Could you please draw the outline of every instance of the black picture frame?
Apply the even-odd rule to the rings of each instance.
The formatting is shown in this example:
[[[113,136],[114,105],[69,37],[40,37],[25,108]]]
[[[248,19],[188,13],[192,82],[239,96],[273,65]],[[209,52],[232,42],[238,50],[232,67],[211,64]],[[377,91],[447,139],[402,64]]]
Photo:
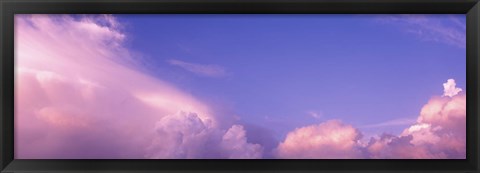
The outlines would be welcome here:
[[[479,56],[480,26],[480,8],[478,0],[0,0],[0,26],[1,30],[0,41],[1,63],[0,78],[0,146],[1,150],[0,161],[0,169],[2,173],[13,172],[130,172],[239,172],[409,172],[479,172],[479,118],[478,105],[480,97],[478,90],[480,69],[478,60]],[[224,14],[342,14],[466,14],[467,18],[467,64],[466,68],[467,86],[467,159],[463,160],[444,159],[434,160],[418,159],[408,160],[393,159],[387,160],[366,159],[334,160],[225,160],[100,160],[14,160],[14,133],[13,129],[14,105],[14,14],[148,14],[146,13],[169,14]]]

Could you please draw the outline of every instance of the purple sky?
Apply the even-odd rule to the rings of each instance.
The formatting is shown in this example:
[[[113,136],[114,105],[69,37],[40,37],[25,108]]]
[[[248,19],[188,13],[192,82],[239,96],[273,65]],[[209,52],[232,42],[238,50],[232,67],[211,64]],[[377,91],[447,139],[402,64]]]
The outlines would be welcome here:
[[[16,158],[464,158],[464,117],[464,104],[466,60],[465,15],[82,15],[70,16],[48,15],[22,15],[16,17],[16,61],[17,65],[16,100]],[[399,154],[399,150],[412,150],[419,154],[406,156]],[[439,140],[455,141],[434,147],[429,146]],[[459,134],[453,139],[445,137],[446,133]],[[32,147],[43,148],[43,151],[27,149]],[[316,140],[303,142],[303,137]],[[459,122],[454,125],[445,122]]]

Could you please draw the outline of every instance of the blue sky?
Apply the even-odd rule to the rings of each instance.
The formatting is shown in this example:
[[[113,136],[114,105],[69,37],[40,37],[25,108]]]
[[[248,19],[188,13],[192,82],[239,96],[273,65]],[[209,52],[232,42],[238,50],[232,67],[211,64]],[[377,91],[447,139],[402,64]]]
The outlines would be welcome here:
[[[367,136],[384,132],[397,134],[414,122],[422,106],[434,95],[442,95],[443,91],[442,83],[451,78],[455,79],[458,87],[465,89],[466,51],[462,44],[465,40],[465,15],[460,15],[115,15],[121,23],[125,25],[123,29],[129,34],[128,47],[140,54],[142,65],[151,75],[170,82],[179,88],[212,105],[221,114],[236,116],[244,123],[262,127],[271,131],[278,140],[283,139],[286,133],[298,127],[319,123],[331,119],[338,119],[357,127]]]

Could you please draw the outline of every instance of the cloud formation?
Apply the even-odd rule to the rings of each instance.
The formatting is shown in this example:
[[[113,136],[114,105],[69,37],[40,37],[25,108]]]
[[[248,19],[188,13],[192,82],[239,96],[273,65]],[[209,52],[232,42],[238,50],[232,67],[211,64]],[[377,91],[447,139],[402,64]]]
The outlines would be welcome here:
[[[338,120],[329,121],[319,124],[298,128],[288,133],[286,138],[281,142],[277,148],[277,156],[281,158],[360,158],[383,159],[466,159],[466,94],[461,93],[461,89],[455,87],[455,80],[449,79],[444,85],[448,97],[438,96],[434,96],[430,100],[421,110],[419,116],[416,121],[407,128],[399,135],[383,134],[379,137],[372,137],[366,145],[360,142],[362,135],[357,129],[350,125],[346,125]]]
[[[456,85],[456,84],[454,79],[448,79],[446,83],[443,84],[444,90],[444,96],[447,96],[452,97],[456,95],[463,90],[461,88],[457,88]]]
[[[315,111],[307,111],[306,113],[310,116],[315,119],[320,119],[322,117],[322,113],[319,113]]]
[[[221,144],[220,145],[223,151],[228,151],[224,153],[228,153],[227,158],[234,159],[241,159],[262,158],[263,151],[263,147],[261,145],[257,144],[252,144],[247,142],[246,133],[246,132],[243,127],[243,126],[238,125],[234,125],[223,135]]]
[[[127,158],[131,159],[154,158],[257,158],[262,155],[261,147],[255,144],[248,143],[242,126],[236,125],[226,131],[219,126],[220,122],[208,106],[188,94],[161,80],[142,73],[131,63],[135,59],[130,50],[123,46],[127,35],[121,31],[121,26],[112,15],[75,16],[61,15],[15,15],[15,59],[16,63],[15,74],[15,159],[112,159]],[[225,143],[237,143],[234,148],[219,148]]]
[[[210,121],[205,121],[199,118],[196,113],[178,112],[177,114],[166,116],[156,123],[156,130],[157,134],[154,140],[147,150],[146,158],[155,159],[171,158],[176,159],[212,158],[248,159],[262,158],[263,150],[259,144],[252,144],[247,142],[246,133],[242,125],[234,125],[229,129],[226,132],[216,128],[214,128]]]
[[[191,63],[173,59],[172,59],[168,61],[169,64],[180,67],[186,70],[201,76],[212,77],[223,77],[227,75],[227,74],[224,68],[220,66],[208,64],[208,65],[199,64]]]
[[[362,136],[359,131],[350,125],[347,125],[338,120],[331,120],[320,124],[298,128],[293,131],[288,133],[284,141],[280,143],[276,151],[278,157],[288,159],[292,158],[303,159],[338,159],[361,158],[361,152],[359,149],[359,140]]]
[[[15,20],[15,88],[15,159],[113,159],[126,158],[130,159],[203,158],[237,158],[242,159],[265,158],[265,147],[257,143],[272,145],[273,140],[261,142],[264,138],[241,125],[222,122],[208,105],[168,83],[140,72],[135,65],[133,53],[123,45],[128,35],[121,31],[122,25],[111,15],[76,16],[60,15],[16,15]],[[444,85],[444,96],[435,96],[422,108],[416,121],[398,135],[385,134],[370,139],[368,143],[361,143],[362,134],[358,129],[339,120],[332,120],[317,124],[298,128],[288,133],[285,139],[276,146],[268,146],[268,155],[273,147],[272,157],[279,158],[436,158],[465,158],[466,130],[466,96],[451,78]],[[212,65],[199,65],[171,59],[170,63],[200,75],[215,77],[225,75],[225,69]],[[249,139],[248,134],[257,135]],[[263,131],[264,136],[272,134]]]
[[[367,155],[365,155],[366,158],[377,159],[428,159],[444,157],[444,155],[438,156],[433,153],[429,152],[427,146],[423,145],[415,145],[410,142],[414,138],[411,136],[396,136],[387,134],[383,134],[380,138],[372,138],[366,147],[367,151]]]
[[[407,128],[398,136],[388,135],[384,135],[379,139],[372,139],[369,144],[368,149],[372,158],[405,158],[424,159],[428,158],[435,159],[466,159],[466,95],[462,94],[451,97],[433,97],[422,109],[416,123]]]
[[[387,127],[403,125],[409,125],[415,122],[416,120],[417,119],[402,118],[400,119],[396,119],[383,122],[375,124],[373,124],[362,126],[362,128],[370,128],[383,127]]]

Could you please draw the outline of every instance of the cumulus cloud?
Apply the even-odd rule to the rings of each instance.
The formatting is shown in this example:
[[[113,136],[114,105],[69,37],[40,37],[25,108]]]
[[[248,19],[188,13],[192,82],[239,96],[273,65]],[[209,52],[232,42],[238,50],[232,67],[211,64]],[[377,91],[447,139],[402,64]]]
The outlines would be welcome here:
[[[288,133],[284,141],[280,143],[276,151],[279,158],[284,158],[289,159],[293,158],[310,159],[341,159],[358,158],[362,157],[360,148],[358,147],[359,140],[362,136],[360,132],[350,125],[347,125],[338,120],[331,120],[320,124],[298,128],[293,131]]]
[[[378,139],[372,139],[369,144],[368,150],[373,158],[392,158],[439,159],[462,159],[466,158],[466,94],[457,94],[462,90],[455,87],[455,80],[449,79],[444,85],[445,89],[445,93],[452,93],[446,97],[435,96],[431,98],[427,104],[422,107],[420,114],[416,122],[404,130],[399,136],[385,135]]]
[[[147,158],[156,159],[163,159],[167,158],[174,159],[212,158],[248,159],[262,158],[263,151],[261,145],[257,144],[248,143],[243,126],[239,125],[234,125],[225,132],[213,127],[210,121],[203,121],[195,113],[179,112],[177,114],[164,117],[156,123],[156,130],[158,134],[152,144],[148,147]]]
[[[227,75],[227,74],[224,68],[220,66],[216,65],[208,64],[206,65],[202,64],[198,64],[172,59],[167,61],[169,62],[168,63],[172,65],[180,67],[186,70],[199,75],[201,76],[212,77],[222,77]]]
[[[222,150],[227,151],[228,155],[227,158],[234,159],[241,159],[258,158],[262,158],[263,148],[261,145],[257,144],[252,144],[247,142],[246,133],[246,132],[243,127],[243,126],[238,125],[234,125],[223,135],[221,145]]]
[[[219,122],[207,105],[188,94],[161,80],[140,72],[135,64],[128,63],[135,60],[132,51],[124,47],[124,41],[127,37],[114,17],[109,15],[72,16],[66,15],[15,15],[15,58],[16,64],[15,77],[15,159],[112,159],[127,158],[131,159],[154,158],[194,158],[209,157],[205,153],[219,153],[215,157],[257,157],[260,147],[254,144],[247,143],[241,126],[237,126],[227,133],[218,126]],[[216,148],[221,146],[225,134],[232,134],[239,138],[225,140],[239,142],[239,146],[224,151]],[[238,155],[239,151],[248,155]]]
[[[416,125],[421,124],[429,124],[417,130],[413,130],[409,129],[404,131],[402,135],[412,135],[414,138],[413,143],[418,144],[430,144],[435,145],[430,148],[436,152],[444,152],[447,158],[466,158],[466,94],[460,94],[449,98],[451,97],[435,98],[431,99],[422,109],[421,113]]]
[[[456,95],[463,90],[461,88],[456,88],[456,83],[454,79],[448,79],[446,83],[443,84],[444,90],[444,96],[447,96],[452,97]]]
[[[159,121],[157,122],[155,127],[157,134],[152,144],[148,147],[146,157],[154,159],[177,158],[198,158],[204,155],[203,150],[206,146],[207,141],[210,134],[213,129],[208,121],[204,122],[199,118],[197,114],[193,113],[179,112],[179,113],[164,117]]]
[[[396,136],[387,134],[383,134],[380,138],[372,138],[366,147],[368,155],[364,157],[375,159],[419,159],[442,158],[446,157],[440,153],[433,153],[429,152],[428,147],[430,146],[424,145],[415,145],[410,142],[414,138],[411,136]]]
[[[449,79],[444,85],[446,90],[450,91],[454,90],[453,94],[447,97],[437,96],[432,97],[428,102],[421,110],[416,122],[414,122],[399,135],[383,134],[379,137],[372,137],[366,145],[359,142],[362,134],[352,126],[344,124],[337,120],[333,121],[329,121],[316,125],[312,125],[296,129],[288,134],[284,141],[280,143],[277,149],[278,157],[283,158],[360,158],[383,159],[466,159],[466,94],[460,93],[461,89],[455,87],[455,80]],[[400,124],[404,124],[403,120]],[[389,122],[388,125],[393,124]]]

